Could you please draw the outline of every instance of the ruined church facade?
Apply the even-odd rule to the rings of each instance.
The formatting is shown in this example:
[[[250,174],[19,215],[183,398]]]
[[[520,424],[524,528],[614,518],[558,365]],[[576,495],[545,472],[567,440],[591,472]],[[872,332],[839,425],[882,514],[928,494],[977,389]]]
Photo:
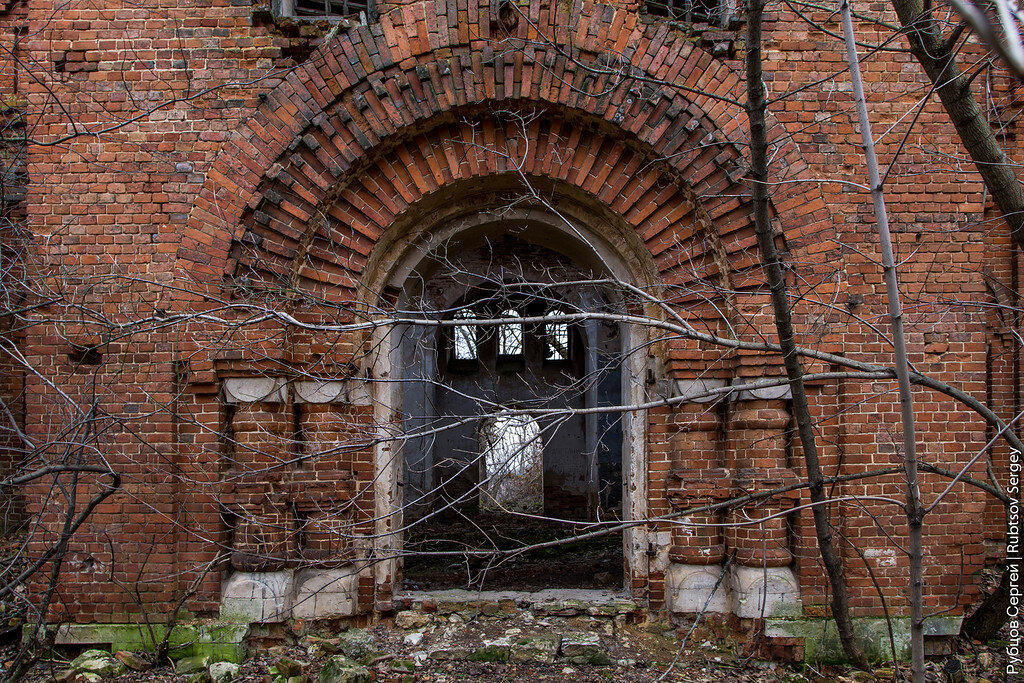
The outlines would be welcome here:
[[[226,0],[49,4],[30,0],[0,9],[6,49],[18,59],[6,74],[26,121],[24,222],[42,266],[30,280],[64,296],[18,340],[33,370],[22,374],[24,429],[47,463],[61,458],[67,424],[92,425],[75,457],[109,466],[118,483],[72,537],[47,619],[67,624],[130,624],[181,603],[189,618],[242,623],[388,618],[402,603],[406,568],[419,550],[410,540],[427,521],[487,514],[527,514],[572,522],[577,534],[616,526],[621,558],[613,586],[647,614],[681,617],[706,609],[793,649],[828,615],[828,587],[817,551],[802,458],[754,231],[747,158],[742,7],[620,1],[423,0],[317,6]],[[853,372],[839,360],[892,364],[870,199],[866,193],[841,43],[784,7],[769,7],[765,52],[770,94],[771,212],[793,300],[822,465],[828,477],[855,475],[900,465],[899,406],[892,379]],[[918,370],[961,389],[1009,419],[1020,410],[1018,320],[989,303],[1017,295],[1019,260],[976,175],[946,160],[964,154],[938,104],[924,104],[911,145],[902,146],[900,121],[928,89],[908,53],[882,51],[866,62],[873,115],[898,132],[881,140],[881,157],[900,155],[888,190],[907,299],[911,357]],[[830,483],[831,512],[856,619],[908,615],[900,477],[891,474]],[[979,595],[981,571],[1003,557],[1003,506],[976,488],[957,485],[926,528],[926,604],[935,637],[956,633],[963,612]],[[968,406],[933,390],[916,390],[921,459],[955,473],[995,434]],[[67,501],[39,480],[25,485],[30,557],[40,557],[58,541]],[[788,489],[740,508],[717,504],[770,489]],[[949,479],[922,473],[926,499],[943,492]],[[992,450],[996,477],[1005,477],[1009,454],[1001,443]],[[78,505],[112,479],[89,473]],[[995,73],[992,86],[1012,102],[1013,85]],[[835,30],[836,17],[816,9],[808,17]],[[984,461],[969,471],[984,480]]]

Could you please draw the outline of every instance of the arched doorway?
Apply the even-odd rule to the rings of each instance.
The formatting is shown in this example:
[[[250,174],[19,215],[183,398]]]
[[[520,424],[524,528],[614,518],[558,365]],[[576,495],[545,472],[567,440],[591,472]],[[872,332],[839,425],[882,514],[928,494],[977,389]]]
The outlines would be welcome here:
[[[404,460],[405,586],[415,588],[541,589],[551,587],[622,587],[622,532],[510,556],[501,553],[540,543],[565,540],[622,521],[622,414],[597,409],[621,405],[623,353],[620,325],[613,319],[591,319],[590,314],[612,317],[616,308],[608,284],[596,282],[601,276],[557,250],[531,242],[528,226],[507,226],[504,233],[477,235],[458,240],[458,248],[435,253],[406,286],[410,308],[444,325],[408,331],[401,342],[403,382]]]
[[[434,390],[438,384],[438,325],[457,326],[444,318],[455,310],[423,310],[421,304],[427,281],[455,256],[507,236],[552,252],[563,262],[596,278],[604,298],[598,301],[617,313],[623,311],[630,287],[659,292],[654,261],[637,234],[622,219],[572,188],[555,185],[548,189],[549,200],[558,205],[509,201],[517,185],[514,176],[491,176],[484,190],[476,183],[464,184],[429,199],[394,224],[378,241],[361,284],[371,316],[378,305],[388,308],[381,321],[393,320],[395,308],[403,319],[423,318],[424,324],[376,325],[369,341],[374,362],[367,372],[373,381],[374,420],[382,426],[374,453],[375,536],[372,551],[375,600],[386,608],[401,589],[402,566],[409,554],[407,539],[430,500],[416,493],[417,482],[408,480],[407,459],[415,463],[419,454],[430,453],[436,434],[451,428],[438,423]],[[645,596],[650,561],[650,532],[640,521],[649,514],[647,421],[642,410],[616,413],[621,445],[614,464],[605,462],[604,467],[620,467],[622,486],[606,488],[622,516],[623,584],[637,599]],[[644,378],[648,367],[650,327],[617,323],[618,338],[603,353],[616,359],[618,372],[606,377],[606,384],[617,387],[622,405],[641,405],[647,398]],[[586,429],[608,440],[616,438],[603,424],[600,410],[585,411]],[[547,279],[549,292],[579,277],[579,270],[572,277]],[[571,323],[585,327],[618,320],[582,320],[591,316],[579,314]],[[465,279],[466,293],[489,284],[479,279]],[[640,304],[631,312],[659,313]],[[488,415],[481,413],[467,418],[477,423]],[[432,474],[434,469],[420,465],[413,469]],[[423,483],[419,491],[433,490],[433,485]],[[520,280],[520,286],[538,278]]]

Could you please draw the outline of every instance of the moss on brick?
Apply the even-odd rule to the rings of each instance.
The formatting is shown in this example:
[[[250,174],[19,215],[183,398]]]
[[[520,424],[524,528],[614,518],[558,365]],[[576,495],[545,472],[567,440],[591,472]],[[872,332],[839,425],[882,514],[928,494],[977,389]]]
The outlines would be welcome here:
[[[770,637],[803,638],[804,661],[809,663],[838,664],[847,663],[838,635],[834,620],[806,618],[767,619],[765,635]],[[875,663],[892,661],[889,631],[886,620],[881,618],[854,618],[853,625],[868,659]],[[891,619],[893,636],[897,658],[904,662],[910,658],[910,620],[906,617],[895,617]],[[925,622],[925,637],[949,637],[958,634],[962,618],[957,616],[932,617]]]
[[[171,649],[170,656],[175,659],[208,655],[212,661],[242,662],[245,654],[244,640],[249,630],[247,625],[212,623],[182,624],[175,627],[168,641]],[[73,624],[60,626],[56,644],[71,645],[106,645],[113,651],[123,650],[134,651],[155,651],[154,636],[158,643],[166,636],[167,626],[158,624],[149,627],[143,624]]]
[[[479,662],[506,663],[509,659],[510,651],[508,646],[494,645],[488,645],[476,649],[470,653],[467,659],[468,661]]]

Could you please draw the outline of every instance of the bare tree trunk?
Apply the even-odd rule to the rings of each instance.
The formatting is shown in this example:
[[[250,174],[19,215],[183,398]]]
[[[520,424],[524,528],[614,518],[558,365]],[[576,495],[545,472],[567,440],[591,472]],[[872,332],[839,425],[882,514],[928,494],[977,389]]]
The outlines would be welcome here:
[[[1024,191],[1008,161],[970,87],[970,79],[961,72],[955,60],[954,52],[959,32],[955,31],[948,40],[941,32],[941,27],[921,0],[891,0],[908,37],[912,52],[931,81],[964,146],[974,162],[988,190],[1007,223],[1014,241],[1020,247],[1024,247]],[[961,632],[970,637],[985,640],[984,636],[999,619],[1004,620],[993,628],[996,632],[1006,620],[1005,609],[990,613],[990,627],[982,628],[980,621],[970,619],[964,622]],[[1005,579],[986,603],[1001,604],[1009,599],[1008,594],[1002,594],[1002,585],[1008,585]]]
[[[963,144],[970,155],[988,190],[1009,226],[1014,240],[1020,246],[1024,246],[1024,191],[1007,159],[970,87],[970,79],[959,70],[954,52],[960,33],[955,31],[948,40],[942,35],[940,25],[925,8],[921,0],[891,0],[908,37],[912,52],[930,79]]]
[[[767,105],[762,77],[761,30],[763,0],[748,0],[746,63],[747,95],[746,109],[750,126],[751,176],[756,236],[771,294],[779,342],[792,394],[792,404],[805,460],[817,540],[821,557],[827,571],[832,591],[832,610],[845,654],[856,667],[866,670],[868,663],[854,631],[850,615],[847,586],[841,558],[835,548],[829,519],[824,479],[820,466],[799,356],[797,352],[791,314],[781,261],[775,244],[768,203],[768,161],[765,118]]]
[[[912,676],[915,683],[925,683],[923,628],[923,520],[925,512],[921,502],[916,452],[915,423],[912,393],[897,275],[893,253],[881,180],[873,141],[859,65],[849,0],[841,0],[840,5],[849,66],[879,236],[884,278],[886,284],[902,419],[906,497],[906,512],[909,530],[909,558],[912,662]]]

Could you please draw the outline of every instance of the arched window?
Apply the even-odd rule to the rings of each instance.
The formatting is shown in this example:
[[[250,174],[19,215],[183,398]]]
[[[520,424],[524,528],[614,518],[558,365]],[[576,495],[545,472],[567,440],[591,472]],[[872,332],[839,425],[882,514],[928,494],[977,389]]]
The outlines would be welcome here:
[[[536,363],[552,363],[561,367],[577,361],[575,347],[580,344],[578,324],[561,319],[577,310],[557,300],[543,300],[527,292],[513,291],[500,297],[484,290],[467,296],[452,306],[449,326],[443,328],[441,346],[445,351],[446,370],[459,374],[495,371],[506,374],[517,373]],[[548,319],[527,323],[528,318],[534,320],[542,316]],[[501,322],[482,324],[484,320]]]
[[[523,325],[520,323],[509,322],[501,325],[499,332],[499,347],[498,354],[504,356],[519,356],[523,354],[524,346]],[[506,318],[516,318],[521,317],[519,312],[514,309],[509,308],[502,311],[499,317]]]
[[[314,20],[338,20],[344,18],[358,19],[363,25],[368,21],[373,21],[376,15],[376,0],[278,0],[272,4],[279,15]]]
[[[538,421],[528,415],[514,414],[507,410],[503,410],[485,419],[480,428],[480,480],[481,484],[480,505],[483,509],[524,512],[538,512],[543,510],[543,448]]]
[[[644,0],[643,9],[647,14],[689,23],[705,23],[720,26],[725,26],[730,12],[731,3],[724,0]]]
[[[452,359],[457,360],[466,360],[470,361],[478,359],[477,330],[476,325],[457,325],[453,328],[452,341]],[[475,316],[469,309],[461,309],[454,314],[454,320],[472,320]]]
[[[570,337],[569,322],[553,320],[544,324],[545,346],[544,360],[549,361],[568,361],[570,357]],[[565,311],[557,310],[552,310],[547,315],[554,317],[565,315]]]

